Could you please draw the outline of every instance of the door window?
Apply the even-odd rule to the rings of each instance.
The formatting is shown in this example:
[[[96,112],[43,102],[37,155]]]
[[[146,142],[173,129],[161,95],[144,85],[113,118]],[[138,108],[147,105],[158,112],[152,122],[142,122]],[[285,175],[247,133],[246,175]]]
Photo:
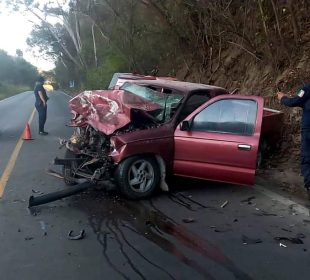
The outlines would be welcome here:
[[[200,106],[204,103],[208,101],[210,99],[209,92],[207,91],[202,91],[195,93],[188,98],[181,111],[178,118],[178,122],[182,121],[190,114]]]
[[[257,108],[257,104],[254,100],[234,99],[226,99],[215,102],[207,107],[198,114],[195,117],[192,124],[192,130],[204,131],[235,134],[244,135],[251,135],[254,133],[256,118]]]

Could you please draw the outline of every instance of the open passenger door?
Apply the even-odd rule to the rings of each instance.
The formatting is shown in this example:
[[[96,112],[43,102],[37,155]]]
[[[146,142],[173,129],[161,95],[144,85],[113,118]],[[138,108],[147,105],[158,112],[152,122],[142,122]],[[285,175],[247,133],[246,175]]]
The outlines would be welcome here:
[[[201,106],[192,113],[176,128],[174,138],[175,143],[174,166],[174,174],[176,175],[230,183],[246,185],[252,185],[254,182],[258,149],[260,136],[263,113],[263,98],[254,96],[222,95],[210,100]]]

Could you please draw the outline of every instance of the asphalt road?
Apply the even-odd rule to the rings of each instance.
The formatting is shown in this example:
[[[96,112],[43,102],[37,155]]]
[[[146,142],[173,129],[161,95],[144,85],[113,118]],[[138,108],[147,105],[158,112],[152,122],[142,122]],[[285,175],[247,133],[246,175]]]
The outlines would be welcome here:
[[[106,192],[102,190],[93,190],[36,208],[36,212],[31,212],[27,209],[29,196],[65,188],[61,179],[48,175],[46,170],[50,168],[57,169],[50,164],[55,156],[61,156],[64,151],[59,149],[58,139],[70,136],[71,129],[65,126],[70,117],[67,107],[68,96],[60,92],[50,93],[48,108],[47,136],[39,136],[37,114],[30,125],[34,140],[24,142],[21,148],[0,202],[0,278],[6,280],[29,279],[33,280],[66,279],[70,280],[129,279],[279,279],[309,279],[310,267],[310,217],[295,210],[299,206],[270,193],[268,197],[258,188],[250,188],[180,179],[175,179],[171,186],[173,191],[167,193],[161,193],[150,200],[137,202],[127,201],[119,197],[116,192]],[[31,92],[26,92],[0,102],[0,179],[4,173],[12,154],[33,109],[34,99]],[[86,233],[84,240],[68,240],[67,235],[71,229],[76,234],[83,229]],[[274,240],[275,237],[296,238],[289,240]],[[228,205],[221,209],[221,205],[228,200]],[[297,241],[304,244],[293,244]]]

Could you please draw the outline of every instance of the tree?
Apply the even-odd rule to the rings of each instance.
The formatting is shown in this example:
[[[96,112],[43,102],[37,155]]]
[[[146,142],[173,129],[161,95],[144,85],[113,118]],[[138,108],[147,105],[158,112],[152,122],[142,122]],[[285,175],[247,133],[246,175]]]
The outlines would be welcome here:
[[[32,87],[38,75],[37,69],[23,58],[21,57],[14,57],[9,55],[4,51],[0,49],[0,81],[2,84],[15,85],[26,85]]]
[[[23,57],[23,53],[22,50],[18,49],[16,49],[16,56],[22,58]]]

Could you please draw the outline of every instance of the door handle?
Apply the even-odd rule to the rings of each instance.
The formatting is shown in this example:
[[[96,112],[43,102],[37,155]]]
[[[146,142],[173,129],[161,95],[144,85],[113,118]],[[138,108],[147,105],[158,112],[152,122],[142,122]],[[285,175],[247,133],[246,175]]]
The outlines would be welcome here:
[[[238,146],[238,150],[250,151],[251,149],[251,145],[245,144],[239,144]]]

